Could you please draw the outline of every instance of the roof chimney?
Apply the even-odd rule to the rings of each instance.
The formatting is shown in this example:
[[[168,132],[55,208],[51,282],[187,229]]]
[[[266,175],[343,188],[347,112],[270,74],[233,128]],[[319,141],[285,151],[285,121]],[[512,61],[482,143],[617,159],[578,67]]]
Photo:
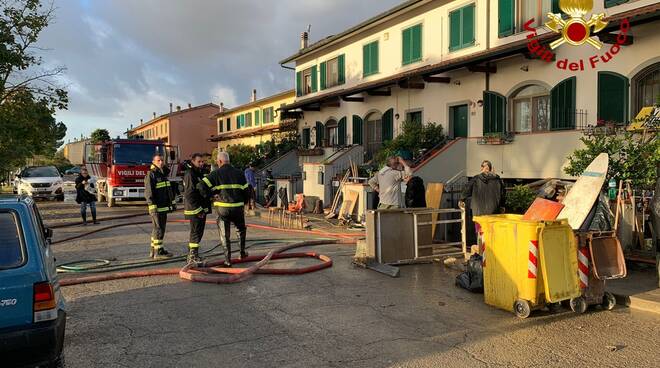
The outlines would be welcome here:
[[[176,108],[177,111],[181,111],[181,106],[177,105]]]
[[[307,48],[308,46],[308,42],[309,36],[308,32],[303,32],[301,33],[300,48],[301,50]]]
[[[153,112],[153,119],[157,118],[156,117],[156,112]]]
[[[144,124],[143,123],[143,119],[140,119],[140,125]]]
[[[220,106],[219,108],[220,112],[224,112],[224,103],[222,102],[220,102]]]
[[[257,101],[257,91],[258,90],[254,89],[253,88],[251,98],[251,102],[253,102]]]
[[[192,107],[191,103],[188,103],[188,109],[192,108]]]
[[[173,103],[171,102],[169,104],[169,108],[171,114],[173,111]]]

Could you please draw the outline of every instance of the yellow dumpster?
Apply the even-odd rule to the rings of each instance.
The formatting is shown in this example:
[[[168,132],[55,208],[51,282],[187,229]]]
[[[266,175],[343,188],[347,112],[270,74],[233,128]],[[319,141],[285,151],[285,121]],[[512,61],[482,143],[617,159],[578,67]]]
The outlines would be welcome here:
[[[475,216],[474,221],[480,225],[483,233],[482,242],[483,251],[484,293],[485,303],[509,311],[513,311],[518,317],[527,318],[533,309],[539,309],[551,302],[553,308],[559,302],[579,297],[581,293],[578,278],[578,267],[576,258],[577,246],[571,227],[566,220],[550,221],[533,221],[523,220],[521,215],[503,215]]]

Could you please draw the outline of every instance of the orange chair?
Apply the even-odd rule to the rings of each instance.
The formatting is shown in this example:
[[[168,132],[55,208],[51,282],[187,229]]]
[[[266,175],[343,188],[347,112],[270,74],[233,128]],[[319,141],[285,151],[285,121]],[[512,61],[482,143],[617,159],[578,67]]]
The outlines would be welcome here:
[[[293,228],[293,221],[295,220],[296,224],[300,223],[300,228],[304,230],[304,219],[303,215],[305,207],[305,198],[304,194],[296,194],[296,202],[290,202],[288,208],[284,211],[285,223],[285,227]]]

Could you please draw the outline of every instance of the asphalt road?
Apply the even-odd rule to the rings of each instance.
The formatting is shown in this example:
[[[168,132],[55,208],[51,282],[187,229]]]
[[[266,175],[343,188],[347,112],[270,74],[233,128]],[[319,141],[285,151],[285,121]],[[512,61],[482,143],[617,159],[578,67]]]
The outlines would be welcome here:
[[[619,307],[609,312],[594,309],[581,316],[566,310],[556,314],[540,311],[525,320],[485,305],[481,296],[454,287],[456,271],[439,264],[402,267],[401,278],[394,279],[352,266],[350,262],[354,247],[338,245],[324,245],[313,249],[333,257],[334,267],[316,273],[299,276],[276,276],[258,275],[242,283],[230,285],[213,285],[184,282],[175,277],[158,277],[115,281],[63,288],[69,307],[65,351],[68,367],[475,367],[486,366],[527,367],[657,367],[660,360],[660,317]],[[84,239],[53,245],[59,263],[85,258],[132,259],[144,257],[148,250],[150,227],[146,225],[132,225],[88,236]],[[186,224],[169,224],[165,245],[177,253],[184,253],[188,230]],[[60,216],[77,210],[74,204],[43,204],[44,216],[51,221],[63,221]],[[297,238],[301,236],[250,230],[250,239]],[[211,248],[219,239],[213,225],[207,225],[207,235],[202,244],[202,250]],[[56,240],[94,228],[80,226],[56,230]],[[103,214],[136,211],[144,207],[102,209]],[[140,218],[103,223],[137,223],[148,218]],[[264,253],[268,245],[251,248],[251,254]],[[306,261],[280,261],[289,264],[310,263]]]

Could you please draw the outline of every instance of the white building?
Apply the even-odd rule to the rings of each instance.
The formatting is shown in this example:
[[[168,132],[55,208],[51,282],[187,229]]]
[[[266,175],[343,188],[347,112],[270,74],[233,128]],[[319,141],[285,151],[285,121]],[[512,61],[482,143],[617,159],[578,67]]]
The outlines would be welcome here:
[[[454,140],[416,169],[417,174],[427,181],[446,181],[454,176],[475,176],[483,159],[491,160],[502,178],[523,178],[568,177],[562,170],[570,153],[581,145],[582,129],[601,120],[628,123],[642,107],[654,104],[660,92],[660,31],[660,2],[651,0],[624,1],[593,0],[593,11],[586,11],[585,19],[603,12],[608,25],[588,42],[578,46],[566,43],[553,50],[556,55],[547,62],[531,54],[528,42],[545,47],[562,36],[542,26],[548,21],[547,12],[562,14],[557,0],[454,0],[411,0],[349,29],[310,45],[303,38],[299,52],[281,61],[282,65],[295,63],[297,100],[283,109],[301,116],[299,127],[303,145],[315,149],[305,162],[319,162],[336,153],[337,146],[361,146],[367,159],[387,140],[398,134],[405,119],[439,123]],[[305,166],[306,178],[321,187],[329,185]],[[538,27],[536,37],[528,39],[524,24],[533,18],[530,27]],[[578,37],[585,29],[572,25],[571,36]],[[590,45],[603,42],[601,50]],[[563,13],[563,20],[570,21],[571,17]],[[623,25],[627,35],[619,35]]]

